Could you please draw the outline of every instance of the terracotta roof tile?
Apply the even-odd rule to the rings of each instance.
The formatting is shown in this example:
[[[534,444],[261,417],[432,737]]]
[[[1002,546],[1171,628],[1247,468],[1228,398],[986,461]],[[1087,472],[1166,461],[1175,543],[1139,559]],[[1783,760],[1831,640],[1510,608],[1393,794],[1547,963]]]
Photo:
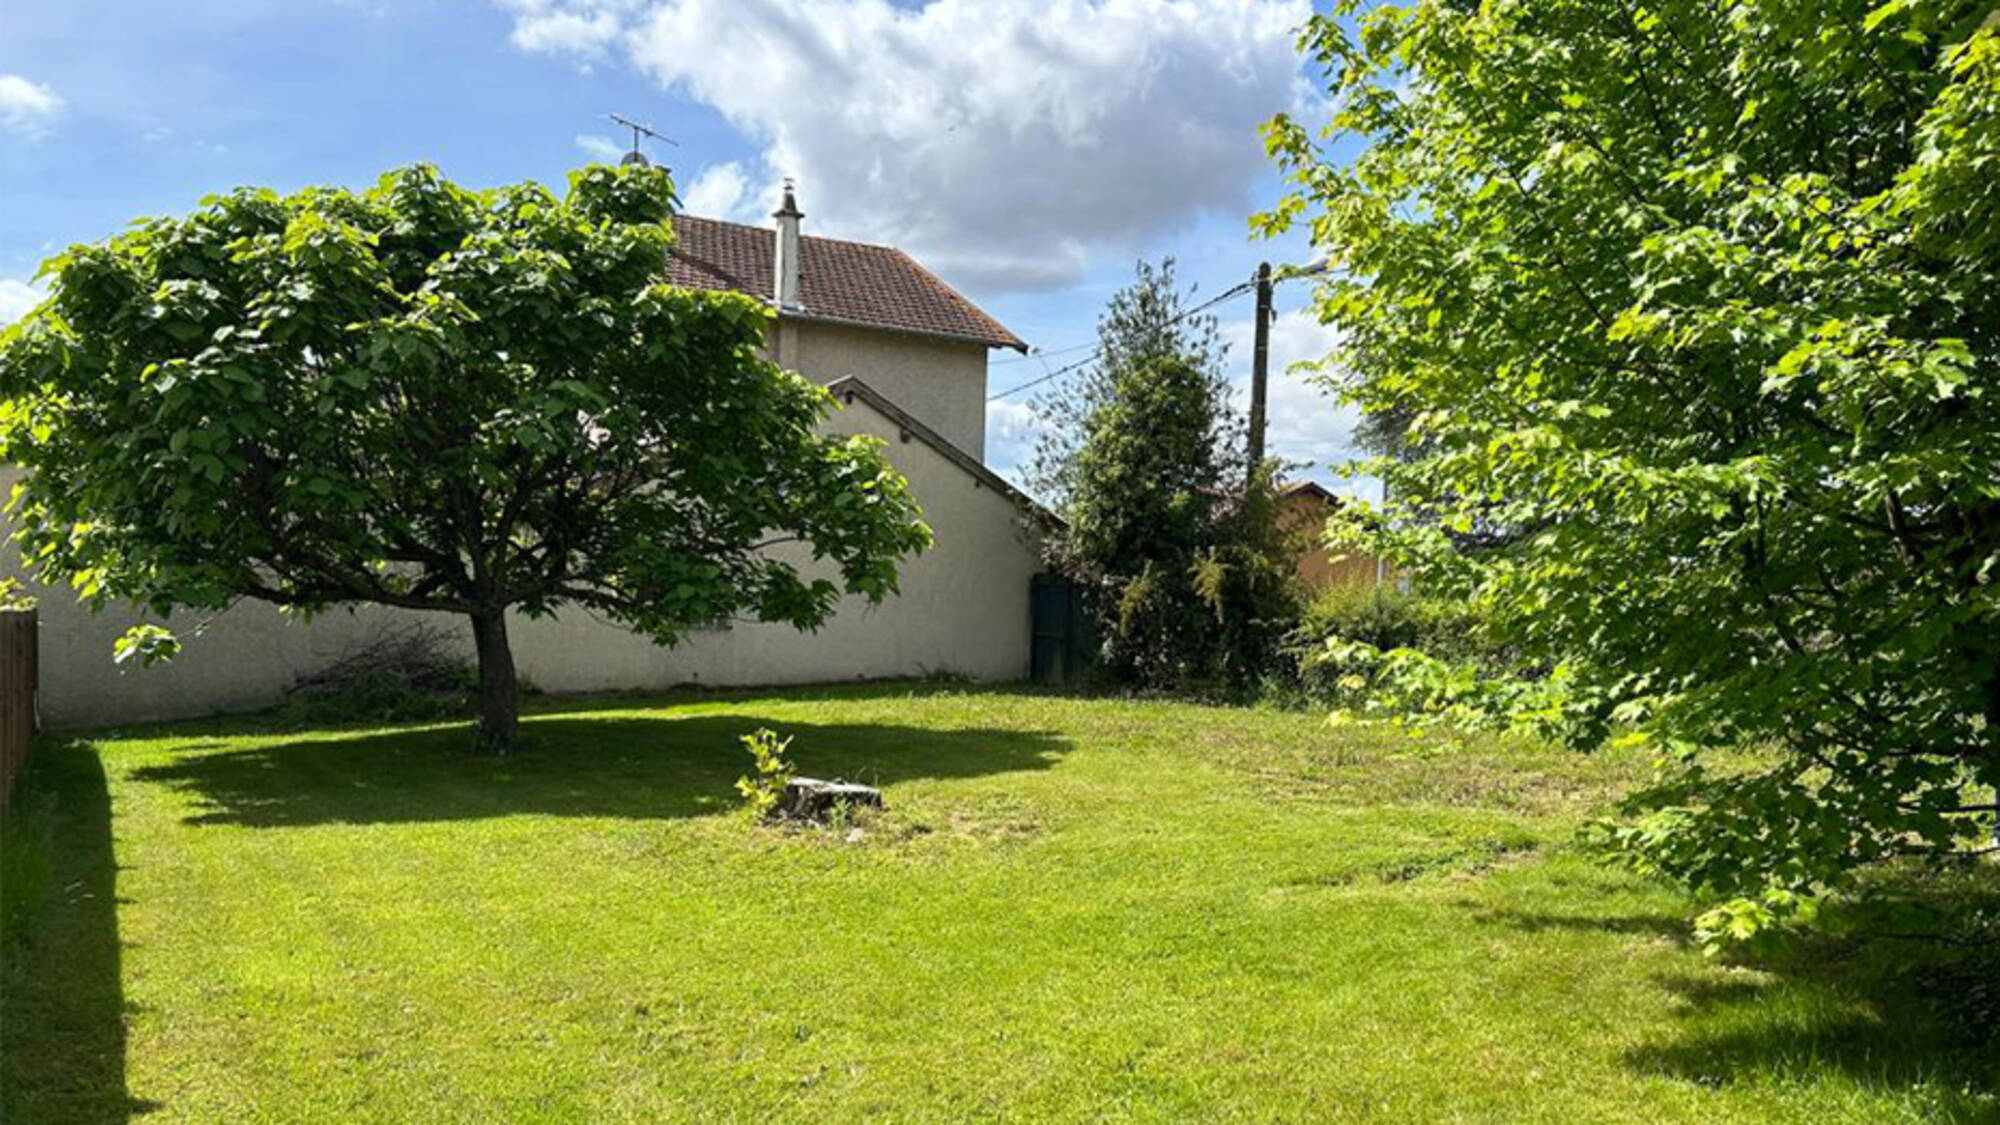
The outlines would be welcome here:
[[[964,339],[1026,352],[1025,343],[899,249],[811,236],[800,237],[800,303],[805,317]],[[673,216],[677,239],[668,273],[670,282],[691,288],[733,290],[768,299],[773,292],[774,230],[687,215]]]

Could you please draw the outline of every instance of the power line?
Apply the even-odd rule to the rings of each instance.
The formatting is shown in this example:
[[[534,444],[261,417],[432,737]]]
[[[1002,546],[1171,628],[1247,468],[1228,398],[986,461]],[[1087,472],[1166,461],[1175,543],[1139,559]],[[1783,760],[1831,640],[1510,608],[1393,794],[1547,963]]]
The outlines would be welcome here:
[[[1102,356],[1102,346],[1093,349],[1089,355],[1046,374],[990,396],[988,402],[996,401],[1046,383],[1093,363]],[[1252,280],[1241,283],[1200,304],[1186,310],[1166,321],[1165,325],[1175,324],[1215,306],[1254,290],[1256,282]]]
[[[1081,351],[1093,347],[1093,344],[1087,342],[1056,349],[1035,349],[1029,354],[1005,358],[992,361],[988,366],[995,367],[1045,360],[1050,357]]]
[[[1102,352],[1100,348],[1082,359],[1054,370],[1049,373],[990,396],[986,401],[990,402],[999,400],[1048,382],[1088,365],[1096,360]]]
[[[990,361],[989,368],[1000,367],[1029,362],[1042,361],[1045,367],[1048,358],[1093,348],[1093,344],[1087,342],[1054,349],[1035,349],[1027,354]],[[1324,262],[1318,262],[1306,267],[1287,267],[1275,275],[1273,280],[1280,283],[1297,278],[1315,276],[1327,272],[1328,268]],[[1231,293],[1225,293],[1214,300],[1225,300]],[[1254,287],[1254,282],[1244,284],[1249,287]],[[993,398],[1003,397],[1006,392]]]

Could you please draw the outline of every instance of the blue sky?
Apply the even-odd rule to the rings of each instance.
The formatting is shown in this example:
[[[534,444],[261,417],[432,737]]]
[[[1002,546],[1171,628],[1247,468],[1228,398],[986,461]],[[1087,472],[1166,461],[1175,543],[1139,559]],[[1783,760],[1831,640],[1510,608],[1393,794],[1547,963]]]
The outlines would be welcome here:
[[[0,34],[0,320],[18,315],[35,297],[28,283],[41,259],[70,243],[102,239],[136,216],[187,211],[205,194],[240,185],[366,184],[385,168],[424,159],[474,187],[530,179],[559,185],[567,171],[623,142],[607,111],[649,120],[679,143],[651,153],[673,167],[692,211],[762,222],[781,176],[797,177],[808,232],[895,244],[910,251],[1049,357],[995,353],[990,382],[997,392],[1064,364],[1092,339],[1095,314],[1140,257],[1176,256],[1183,279],[1211,295],[1249,276],[1258,260],[1307,261],[1308,246],[1253,242],[1246,216],[1277,198],[1279,183],[1262,158],[1254,127],[1274,112],[1316,109],[1291,44],[1305,0],[1104,0],[1043,4],[1012,0],[512,0],[10,0]],[[1346,457],[1347,417],[1314,388],[1285,377],[1273,388],[1272,452],[1326,467]],[[1301,308],[1304,285],[1282,288],[1273,350],[1277,366],[1323,353],[1329,337]],[[1032,438],[1034,420],[1026,394],[990,408],[989,461],[1009,473]],[[1249,301],[1220,307],[1237,377],[1248,376]]]

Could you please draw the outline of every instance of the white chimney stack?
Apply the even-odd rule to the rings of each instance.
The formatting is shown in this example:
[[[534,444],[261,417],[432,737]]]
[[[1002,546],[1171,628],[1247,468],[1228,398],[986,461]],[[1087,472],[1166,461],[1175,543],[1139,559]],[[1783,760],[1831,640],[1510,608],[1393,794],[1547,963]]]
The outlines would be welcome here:
[[[774,214],[776,226],[774,274],[774,299],[779,308],[794,308],[799,306],[800,219],[804,218],[795,201],[793,182],[788,179],[784,181],[784,192],[781,207]]]

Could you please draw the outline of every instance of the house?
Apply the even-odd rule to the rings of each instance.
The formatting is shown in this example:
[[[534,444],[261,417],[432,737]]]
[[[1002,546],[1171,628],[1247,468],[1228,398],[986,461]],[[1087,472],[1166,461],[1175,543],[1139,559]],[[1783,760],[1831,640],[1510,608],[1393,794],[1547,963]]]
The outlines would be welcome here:
[[[772,229],[683,215],[672,220],[677,238],[670,281],[690,288],[732,290],[770,300],[779,313],[769,332],[768,354],[777,363],[826,384],[853,375],[925,424],[960,451],[982,460],[984,452],[987,358],[992,349],[1028,350],[1026,344],[903,252],[890,247],[801,235],[802,218],[792,190],[787,186]]]
[[[1342,503],[1341,498],[1313,481],[1297,481],[1280,486],[1278,499],[1282,524],[1287,531],[1297,535],[1301,542],[1298,564],[1299,579],[1311,591],[1340,586],[1375,586],[1393,584],[1398,580],[1396,573],[1383,560],[1367,555],[1336,555],[1323,545],[1325,523]]]
[[[879,436],[934,531],[934,548],[904,565],[900,595],[877,607],[853,598],[820,631],[802,634],[784,625],[733,623],[697,633],[669,650],[575,608],[541,620],[515,618],[508,623],[518,671],[544,691],[574,691],[825,682],[948,673],[986,680],[1021,679],[1030,670],[1030,581],[1040,569],[1040,553],[1021,514],[1031,502],[983,463],[988,354],[995,349],[1027,350],[1021,340],[903,252],[894,248],[804,235],[795,196],[788,186],[771,228],[676,215],[677,243],[668,281],[690,287],[735,290],[768,301],[776,311],[766,345],[773,360],[831,388],[842,408],[827,424],[830,431]],[[242,603],[183,637],[186,647],[174,661],[145,670],[112,664],[112,642],[137,619],[125,613],[90,614],[66,591],[29,589],[41,597],[41,702],[44,724],[57,727],[176,718],[267,705],[305,677],[418,620],[463,634],[462,620],[370,605],[337,610],[302,626],[261,603]],[[6,551],[0,575],[19,574],[17,557]],[[800,566],[811,566],[804,547],[772,548],[795,552]],[[0,466],[0,490],[10,485],[12,471]]]

